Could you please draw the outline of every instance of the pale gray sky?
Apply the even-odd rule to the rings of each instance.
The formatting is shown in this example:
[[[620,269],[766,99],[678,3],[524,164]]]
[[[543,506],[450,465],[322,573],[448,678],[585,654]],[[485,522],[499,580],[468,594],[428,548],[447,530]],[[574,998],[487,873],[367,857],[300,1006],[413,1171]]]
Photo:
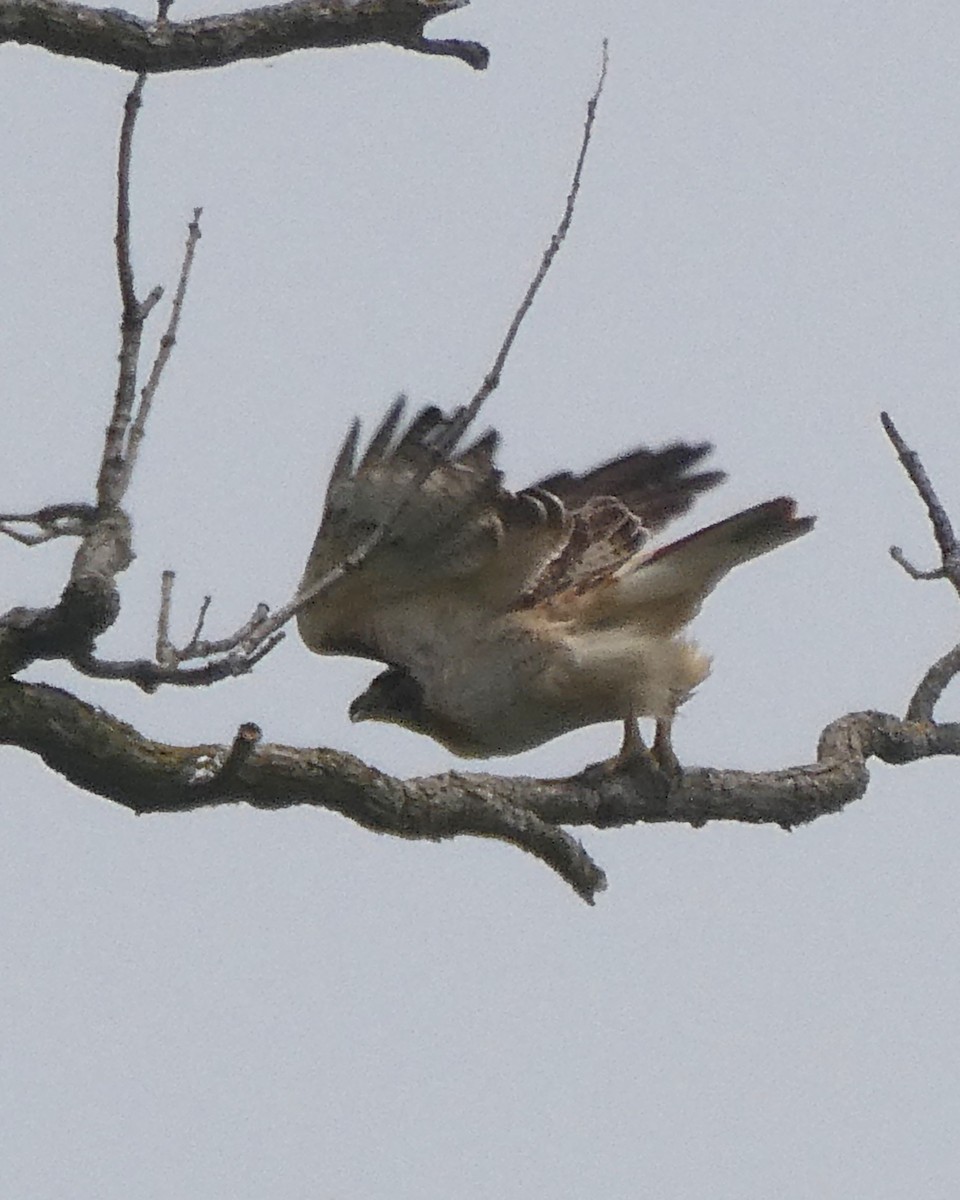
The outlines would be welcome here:
[[[686,762],[760,769],[810,760],[822,724],[850,708],[901,709],[921,670],[956,637],[956,608],[945,585],[910,583],[885,555],[891,541],[931,564],[930,534],[876,421],[889,407],[959,515],[957,402],[960,367],[960,13],[948,3],[644,3],[478,0],[430,32],[485,40],[494,54],[488,72],[375,46],[151,80],[137,133],[134,203],[138,285],[173,284],[191,207],[204,204],[203,233],[181,336],[150,431],[133,500],[139,559],[123,580],[126,607],[105,651],[149,652],[161,569],[177,568],[180,629],[211,590],[213,630],[231,628],[259,601],[285,601],[303,566],[336,444],[354,413],[373,419],[398,390],[448,406],[465,400],[483,375],[561,209],[604,34],[611,39],[611,71],[574,228],[485,416],[502,429],[508,478],[519,485],[561,466],[585,467],[634,443],[709,437],[731,479],[697,508],[702,523],[785,491],[821,517],[815,534],[728,579],[696,624],[716,670],[681,718],[677,749]],[[730,826],[582,831],[611,885],[590,910],[540,864],[503,845],[467,840],[432,846],[377,837],[321,810],[268,814],[235,808],[141,819],[69,786],[19,749],[3,754],[0,1194],[42,1200],[380,1200],[769,1199],[945,1200],[958,1194],[960,879],[955,828],[958,763],[876,769],[867,800],[798,832]],[[0,52],[4,221],[0,224],[3,509],[88,497],[113,387],[118,307],[111,246],[116,129],[130,79],[114,71],[5,45]],[[250,679],[152,698],[47,666],[31,675],[67,685],[154,735],[183,743],[230,739],[241,720],[256,720],[271,741],[339,746],[401,775],[447,769],[449,754],[401,729],[347,723],[346,705],[373,672],[364,663],[315,659],[291,637]],[[49,602],[61,583],[71,548],[0,546],[2,604]],[[618,731],[598,726],[494,768],[555,775],[612,753]]]

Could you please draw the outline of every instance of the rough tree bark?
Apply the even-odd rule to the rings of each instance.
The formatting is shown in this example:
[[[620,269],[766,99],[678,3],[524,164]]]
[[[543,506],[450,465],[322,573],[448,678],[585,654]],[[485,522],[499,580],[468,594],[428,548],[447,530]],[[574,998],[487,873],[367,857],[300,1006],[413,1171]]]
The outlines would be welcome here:
[[[42,609],[15,608],[0,616],[0,742],[25,749],[77,786],[139,812],[172,812],[241,801],[264,809],[309,804],[333,810],[372,830],[409,838],[441,839],[466,834],[504,840],[542,859],[590,903],[605,884],[603,872],[563,825],[608,827],[644,822],[736,821],[794,826],[837,811],[866,792],[870,757],[894,764],[960,753],[960,724],[937,723],[934,711],[944,689],[960,670],[960,645],[928,668],[901,716],[877,712],[848,713],[826,726],[812,763],[767,773],[695,768],[667,778],[651,764],[594,764],[572,778],[547,780],[458,773],[403,781],[384,774],[339,751],[263,743],[258,726],[244,724],[231,745],[174,746],[149,740],[124,722],[61,689],[15,678],[25,667],[42,659],[62,659],[89,676],[132,681],[148,692],[167,685],[204,685],[251,670],[283,637],[283,627],[308,597],[299,595],[273,613],[260,604],[242,627],[223,639],[204,639],[205,601],[189,643],[178,649],[168,636],[173,573],[163,575],[155,656],[127,662],[107,662],[96,655],[97,638],[117,620],[121,602],[117,578],[132,561],[133,531],[123,505],[163,368],[174,346],[192,261],[200,235],[200,209],[189,226],[182,268],[157,356],[139,393],[141,341],[145,322],[162,297],[159,288],[138,299],[130,258],[129,176],[134,128],[147,72],[188,69],[303,48],[381,41],[486,65],[486,51],[472,43],[428,42],[421,36],[426,20],[461,6],[466,0],[341,0],[337,3],[296,3],[174,25],[163,0],[155,23],[47,0],[0,0],[0,37],[139,71],[126,103],[120,135],[115,243],[122,309],[117,387],[94,496],[89,502],[53,503],[35,512],[0,514],[0,532],[30,547],[62,536],[79,539],[69,578],[57,603]],[[884,413],[883,425],[910,480],[927,507],[941,562],[933,571],[919,571],[896,546],[890,554],[914,579],[947,579],[960,596],[960,544],[919,459]],[[472,400],[459,411],[462,432],[497,385],[514,338],[569,228],[603,78],[588,107],[581,149],[562,219],[488,374]],[[347,570],[359,570],[384,530],[310,593],[311,597]]]
[[[150,22],[115,8],[102,9],[56,0],[0,0],[0,40],[41,47],[54,53],[90,60],[136,72],[157,73],[218,67],[244,59],[273,57],[297,50],[339,47],[379,42],[423,53],[457,58],[476,69],[485,69],[489,56],[485,47],[472,41],[426,39],[423,31],[428,20],[465,6],[470,0],[300,0],[234,13],[179,22],[168,19],[172,0],[160,0],[158,20]]]

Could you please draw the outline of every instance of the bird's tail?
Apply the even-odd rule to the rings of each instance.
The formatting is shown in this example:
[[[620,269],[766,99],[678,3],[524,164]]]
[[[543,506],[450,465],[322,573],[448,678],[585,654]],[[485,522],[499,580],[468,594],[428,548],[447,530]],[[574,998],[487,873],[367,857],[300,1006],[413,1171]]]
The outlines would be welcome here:
[[[755,506],[651,552],[643,551],[625,562],[609,580],[608,585],[596,588],[590,596],[583,596],[584,610],[581,618],[593,625],[613,623],[636,625],[651,632],[670,633],[682,627],[696,614],[704,598],[730,569],[798,538],[812,528],[815,518],[796,516],[796,502],[783,496]]]

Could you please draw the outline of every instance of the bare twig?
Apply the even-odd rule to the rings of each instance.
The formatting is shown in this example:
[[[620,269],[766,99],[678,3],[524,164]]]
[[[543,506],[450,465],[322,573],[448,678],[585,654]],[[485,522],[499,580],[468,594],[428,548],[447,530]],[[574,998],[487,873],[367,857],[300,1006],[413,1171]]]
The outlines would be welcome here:
[[[119,143],[117,178],[117,208],[115,242],[121,303],[121,345],[119,355],[119,372],[113,410],[107,430],[97,489],[98,506],[102,508],[115,508],[122,499],[127,481],[124,467],[125,443],[135,399],[140,347],[145,316],[144,305],[137,301],[130,247],[130,179],[133,137],[146,75],[141,72],[126,99]],[[156,302],[156,288],[147,301],[147,312]]]
[[[0,514],[0,533],[28,546],[33,546],[61,537],[86,537],[97,516],[96,510],[90,505],[82,503],[64,503],[46,506],[32,513],[14,514]],[[37,527],[36,533],[15,529],[16,525],[33,525]]]
[[[81,536],[67,586],[54,609],[20,610],[15,622],[5,622],[5,643],[0,648],[0,665],[11,674],[36,657],[63,657],[82,670],[105,678],[128,678],[150,691],[174,673],[171,664],[101,663],[92,656],[95,639],[116,620],[120,603],[115,578],[133,559],[131,524],[122,506],[160,376],[174,344],[196,242],[199,237],[199,211],[195,211],[170,320],[132,422],[144,322],[163,292],[155,287],[141,303],[136,294],[130,242],[130,180],[133,138],[146,75],[139,75],[126,99],[119,141],[117,173],[116,260],[121,303],[119,370],[113,409],[106,433],[96,489],[97,506],[54,505],[26,517],[39,527],[37,533],[0,526],[0,530],[29,545],[67,535]],[[233,661],[207,670],[206,676],[243,673],[273,645],[233,655]]]
[[[140,321],[140,306],[136,298],[130,246],[130,205],[129,201],[133,135],[147,75],[140,73],[126,99],[119,145],[118,169],[117,208],[115,241],[118,274],[122,305],[122,320],[125,326]]]
[[[69,655],[69,661],[80,673],[95,678],[132,682],[148,693],[153,693],[162,685],[193,687],[208,686],[222,680],[247,674],[286,636],[279,632],[248,650],[238,648],[202,666],[189,668],[181,666],[179,658],[170,664],[159,664],[146,659],[118,660],[100,660],[90,651],[79,651]]]
[[[25,546],[32,547],[44,543],[62,535],[56,528],[41,528],[39,532],[33,533],[18,530],[5,522],[0,522],[0,533]]]
[[[569,230],[580,190],[582,174],[590,144],[598,105],[605,83],[608,66],[608,42],[605,38],[602,44],[601,68],[596,86],[589,101],[578,156],[561,218],[542,256],[540,265],[511,321],[493,364],[470,402],[457,415],[441,444],[441,447],[452,448],[474,420],[484,402],[500,383],[502,372],[519,330],[532,305]]]
[[[201,235],[199,220],[203,209],[197,206],[193,213],[193,218],[189,225],[183,261],[167,327],[160,341],[158,351],[146,384],[142,390],[139,405],[131,426],[125,448],[123,490],[129,486],[130,478],[135,467],[147,420],[163,372],[175,344],[185,297],[197,244]]]
[[[946,575],[942,567],[925,571],[918,568],[907,558],[901,547],[893,545],[889,548],[890,557],[912,578],[918,581],[931,581],[944,579]]]
[[[893,546],[890,550],[891,557],[913,578],[919,580],[948,579],[960,596],[960,546],[951,522],[919,457],[905,442],[888,413],[882,412],[881,423],[899,458],[900,462],[926,507],[941,558],[941,567],[930,571],[922,571],[911,564],[899,547]]]
[[[158,627],[155,648],[156,662],[162,666],[168,666],[171,662],[170,652],[172,648],[170,636],[170,621],[172,602],[172,594],[175,577],[175,573],[170,569],[163,571],[161,579],[161,595],[158,618]]]
[[[170,638],[170,620],[175,572],[168,570],[163,573],[161,587],[161,600],[158,620],[157,661],[164,665],[173,665],[187,660],[228,653],[238,649],[246,653],[254,649],[269,635],[263,633],[263,626],[269,615],[269,608],[264,604],[258,605],[249,619],[233,633],[221,639],[207,640],[201,638],[207,615],[212,603],[212,597],[208,594],[202,601],[190,640],[181,648],[177,648]]]
[[[212,596],[207,594],[202,601],[192,635],[186,647],[179,654],[182,660],[191,657],[203,657],[211,653],[215,653],[216,649],[211,649],[213,643],[201,643],[201,637],[206,617],[212,602]],[[234,644],[239,644],[243,638],[243,631],[239,631]],[[226,649],[232,648],[229,644]]]
[[[951,522],[918,454],[908,446],[888,413],[882,412],[881,423],[907,475],[925,505],[941,559],[940,567],[923,572],[909,561],[900,547],[891,546],[889,553],[911,578],[923,581],[947,579],[960,596],[960,546]],[[908,705],[906,719],[915,722],[932,722],[935,707],[949,683],[960,673],[960,644],[951,649],[929,668],[918,685]]]

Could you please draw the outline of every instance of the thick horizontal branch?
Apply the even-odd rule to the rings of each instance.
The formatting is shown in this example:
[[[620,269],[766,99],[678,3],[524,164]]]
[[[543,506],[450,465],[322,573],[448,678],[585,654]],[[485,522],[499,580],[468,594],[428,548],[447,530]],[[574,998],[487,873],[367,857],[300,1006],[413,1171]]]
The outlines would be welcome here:
[[[404,781],[387,775],[342,752],[261,743],[258,728],[244,725],[232,745],[172,746],[147,739],[127,724],[61,690],[44,685],[10,682],[0,685],[0,743],[19,746],[40,756],[51,768],[84,790],[109,798],[139,813],[175,812],[240,801],[266,810],[308,804],[336,811],[367,828],[408,838],[440,839],[463,835],[484,836],[511,843],[543,860],[589,902],[605,884],[603,873],[561,824],[604,828],[642,822],[684,822],[698,827],[711,819],[773,824],[788,828],[839,810],[866,792],[868,757],[899,764],[937,755],[960,755],[960,725],[905,721],[877,711],[851,714],[831,724],[821,736],[816,763],[767,773],[694,768],[668,787],[663,775],[643,769],[613,771],[607,765],[591,767],[573,778],[552,780],[453,773]]]
[[[333,810],[372,830],[412,839],[439,840],[461,835],[489,837],[515,845],[547,863],[589,903],[605,885],[605,877],[574,837],[530,811],[513,805],[484,787],[449,789],[436,779],[404,782],[386,775],[339,751],[260,744],[256,726],[243,726],[233,746],[203,745],[179,748],[147,739],[130,726],[62,690],[48,686],[10,682],[0,684],[0,744],[17,745],[40,756],[47,765],[83,790],[111,799],[138,813],[178,812],[227,803],[246,803],[266,810],[308,804]]]
[[[487,50],[477,43],[457,40],[431,40],[422,36],[426,21],[465,6],[470,0],[300,0],[246,11],[179,22],[166,20],[150,22],[115,8],[101,9],[54,0],[0,0],[0,40],[43,47],[51,52],[119,67],[137,73],[156,73],[218,67],[244,59],[273,57],[295,50],[338,47],[380,42],[426,53],[458,58],[476,69],[484,69],[489,58]]]

